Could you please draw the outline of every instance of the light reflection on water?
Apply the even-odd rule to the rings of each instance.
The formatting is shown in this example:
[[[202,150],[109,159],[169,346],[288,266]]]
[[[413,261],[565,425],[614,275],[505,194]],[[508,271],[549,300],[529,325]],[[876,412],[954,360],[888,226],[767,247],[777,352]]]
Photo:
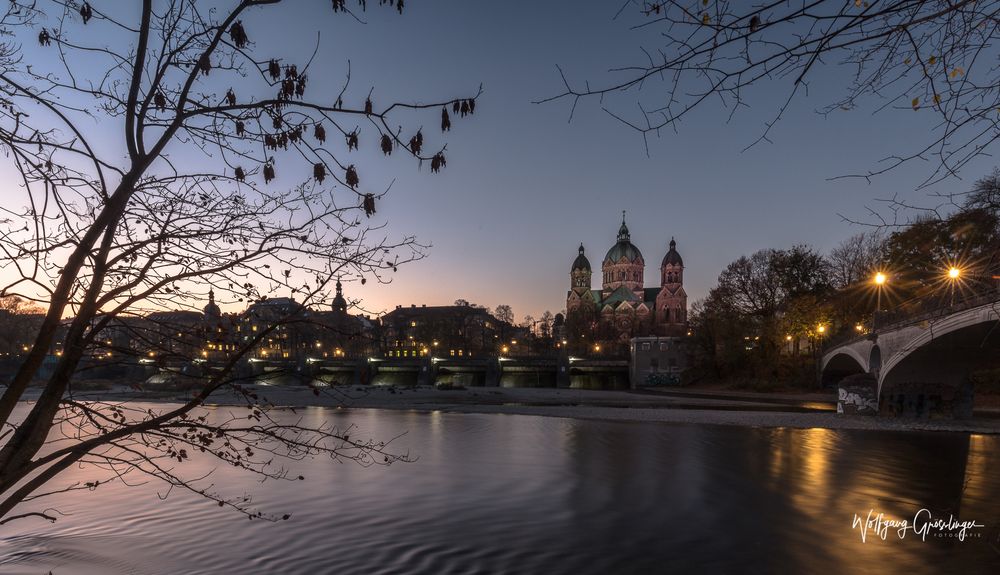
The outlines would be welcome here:
[[[339,425],[356,424],[355,435],[387,438],[406,432],[395,447],[418,457],[416,463],[373,468],[316,459],[295,464],[307,481],[260,485],[234,468],[220,467],[211,480],[231,497],[251,493],[264,511],[293,514],[288,522],[255,522],[187,494],[174,493],[161,502],[157,485],[129,488],[115,485],[49,503],[68,515],[53,526],[28,520],[0,528],[0,573],[158,573],[497,572],[596,573],[699,571],[717,573],[997,573],[1000,556],[988,543],[1000,525],[1000,437],[959,434],[777,429],[595,421],[534,417],[311,408],[286,415],[312,425],[328,420]],[[959,542],[952,539],[887,538],[863,543],[850,521],[874,508],[896,518],[909,518],[924,506],[945,519],[950,514],[987,524],[980,538]],[[67,480],[88,480],[93,472],[77,468]],[[196,474],[211,463],[196,456],[189,473]]]

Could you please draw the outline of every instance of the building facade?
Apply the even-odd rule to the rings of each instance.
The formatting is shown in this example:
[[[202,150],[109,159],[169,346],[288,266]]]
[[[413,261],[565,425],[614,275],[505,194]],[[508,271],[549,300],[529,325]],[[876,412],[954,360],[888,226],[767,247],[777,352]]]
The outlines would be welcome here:
[[[432,356],[442,358],[494,357],[509,353],[526,331],[497,318],[484,308],[466,304],[449,306],[399,306],[381,317],[380,323],[384,354],[388,358],[416,358]]]
[[[640,250],[632,243],[623,212],[623,217],[616,241],[607,252],[601,264],[601,289],[592,289],[593,270],[581,243],[570,273],[570,286],[566,303],[568,336],[575,339],[591,339],[596,346],[601,342],[626,343],[630,338],[651,336],[670,337],[682,336],[686,333],[687,315],[687,296],[683,286],[684,263],[676,248],[676,242],[672,237],[661,261],[658,287],[644,287],[645,261]]]

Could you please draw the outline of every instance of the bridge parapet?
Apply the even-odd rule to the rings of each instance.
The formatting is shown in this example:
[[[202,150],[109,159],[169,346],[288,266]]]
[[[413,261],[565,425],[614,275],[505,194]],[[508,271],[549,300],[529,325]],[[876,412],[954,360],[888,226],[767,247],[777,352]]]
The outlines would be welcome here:
[[[969,373],[987,365],[1000,351],[1000,293],[992,297],[969,298],[959,305],[940,308],[933,313],[916,315],[882,327],[868,336],[853,339],[828,349],[821,359],[820,372],[823,383],[833,383],[853,374],[865,373],[873,375],[877,382],[877,396],[880,400],[890,393],[893,405],[899,404],[898,412],[925,413],[928,405],[946,405],[953,414],[968,413]]]

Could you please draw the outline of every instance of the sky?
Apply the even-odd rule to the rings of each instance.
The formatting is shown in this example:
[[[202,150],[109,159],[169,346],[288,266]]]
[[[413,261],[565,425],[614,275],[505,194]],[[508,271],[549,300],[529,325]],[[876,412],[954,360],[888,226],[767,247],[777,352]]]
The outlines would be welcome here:
[[[611,68],[643,62],[642,46],[655,46],[655,36],[628,28],[642,17],[614,18],[620,2],[543,1],[411,0],[402,16],[371,1],[363,23],[329,15],[329,2],[295,2],[263,19],[247,18],[247,32],[263,51],[309,54],[317,43],[316,28],[322,31],[313,77],[335,92],[350,60],[352,82],[348,97],[361,100],[374,87],[373,99],[438,100],[471,95],[483,86],[474,117],[454,121],[452,131],[442,140],[433,116],[423,125],[437,144],[447,141],[447,167],[438,175],[399,154],[377,164],[376,180],[395,183],[378,211],[393,233],[411,235],[430,246],[426,259],[401,267],[390,285],[347,283],[344,291],[370,311],[390,310],[397,305],[448,305],[460,298],[484,306],[511,305],[518,320],[564,309],[570,269],[581,241],[595,270],[595,288],[600,286],[600,260],[614,242],[624,209],[633,242],[644,254],[646,286],[658,284],[658,266],[672,236],[685,262],[685,286],[690,302],[705,296],[727,263],[760,249],[806,244],[824,252],[862,228],[844,219],[864,219],[880,198],[893,196],[930,204],[930,192],[963,191],[994,167],[988,156],[970,163],[960,176],[930,189],[916,190],[934,165],[914,162],[873,180],[830,178],[878,167],[881,159],[931,135],[932,118],[902,108],[871,115],[869,107],[824,117],[815,111],[836,99],[845,78],[841,69],[817,67],[807,89],[770,133],[770,142],[742,151],[759,136],[788,93],[790,78],[759,85],[748,94],[748,105],[730,118],[729,110],[711,101],[672,130],[649,140],[648,154],[641,136],[606,113],[597,100],[580,101],[570,122],[570,102],[532,103],[561,92],[560,65],[572,83],[600,85],[616,78]],[[611,105],[624,114],[634,113],[637,100],[656,95],[650,92],[620,94]],[[26,57],[37,48],[26,46]]]

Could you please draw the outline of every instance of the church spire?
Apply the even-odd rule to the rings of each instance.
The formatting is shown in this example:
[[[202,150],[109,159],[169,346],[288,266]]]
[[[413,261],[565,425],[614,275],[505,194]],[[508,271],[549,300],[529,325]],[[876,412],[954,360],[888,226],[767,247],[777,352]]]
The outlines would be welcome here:
[[[630,235],[629,231],[625,222],[625,215],[626,213],[624,209],[622,212],[622,223],[619,230],[617,238],[619,242],[626,241],[630,241]]]
[[[216,304],[214,296],[214,289],[210,288],[208,295],[208,303],[203,310],[205,317],[215,319],[221,316],[221,308]]]
[[[336,283],[336,294],[332,303],[332,307],[335,312],[345,313],[347,308],[347,303],[342,292],[342,284],[339,277]]]

